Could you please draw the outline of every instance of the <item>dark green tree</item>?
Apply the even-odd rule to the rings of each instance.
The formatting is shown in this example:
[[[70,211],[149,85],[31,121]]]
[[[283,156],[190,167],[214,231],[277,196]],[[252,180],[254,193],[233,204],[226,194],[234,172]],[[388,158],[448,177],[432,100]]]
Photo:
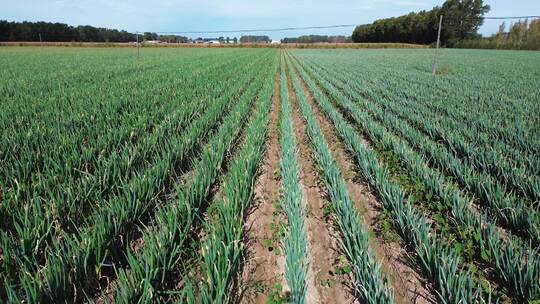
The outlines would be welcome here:
[[[240,41],[242,43],[270,43],[271,41],[271,40],[268,36],[264,35],[259,36],[253,35],[244,35],[246,36],[241,36]]]
[[[470,39],[475,37],[479,28],[483,23],[483,15],[490,10],[490,5],[484,5],[482,0],[447,0],[445,2],[440,10],[440,14],[444,14],[443,21],[443,39],[451,44],[459,40]]]
[[[150,40],[158,40],[159,38],[158,34],[156,33],[149,32],[145,32],[143,35],[143,40],[147,41]]]
[[[478,28],[483,24],[483,15],[489,11],[489,5],[484,5],[482,0],[446,0],[442,7],[435,7],[429,11],[414,12],[398,17],[377,20],[371,24],[361,25],[357,26],[352,35],[353,42],[394,42],[409,43],[430,44],[436,41],[439,17],[444,14],[441,40],[444,45],[453,45],[458,41],[476,37]]]
[[[0,41],[39,41],[41,36],[42,40],[46,42],[69,42],[73,41],[86,42],[127,42],[135,40],[135,35],[124,31],[119,31],[114,29],[98,28],[90,26],[79,26],[75,27],[61,23],[39,22],[11,22],[0,20]]]

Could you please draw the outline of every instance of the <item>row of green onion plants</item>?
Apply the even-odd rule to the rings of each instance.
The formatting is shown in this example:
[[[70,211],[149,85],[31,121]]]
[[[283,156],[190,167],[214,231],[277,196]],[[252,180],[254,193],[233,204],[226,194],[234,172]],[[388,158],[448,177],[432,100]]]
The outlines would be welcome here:
[[[323,173],[323,179],[329,194],[341,232],[343,249],[353,268],[354,282],[353,286],[358,298],[368,303],[393,303],[394,299],[392,287],[383,276],[369,244],[369,234],[366,226],[354,208],[341,172],[331,154],[323,134],[316,121],[315,117],[301,83],[291,63],[289,63],[289,72],[302,114],[306,123],[307,133],[314,147],[317,162]]]
[[[170,279],[170,275],[176,268],[180,258],[186,255],[190,248],[188,241],[192,238],[193,228],[201,221],[200,217],[205,208],[204,203],[220,174],[220,170],[227,158],[227,152],[231,150],[243,128],[255,101],[261,94],[261,90],[267,78],[263,77],[267,72],[268,67],[259,64],[259,71],[257,76],[246,93],[241,98],[232,113],[228,116],[216,135],[206,146],[191,176],[184,186],[178,192],[174,202],[158,210],[152,225],[143,232],[142,237],[145,241],[144,245],[135,251],[129,251],[127,257],[129,268],[118,270],[118,283],[113,301],[121,303],[148,302],[156,298]]]
[[[17,196],[12,196],[8,193],[1,206],[9,209],[9,215],[4,222],[13,237],[18,240],[18,250],[21,254],[38,260],[42,259],[44,247],[55,238],[61,237],[65,233],[76,233],[88,213],[97,212],[104,204],[98,203],[119,194],[126,183],[133,175],[143,171],[155,157],[172,133],[182,129],[194,118],[194,114],[202,110],[205,100],[200,99],[200,103],[194,102],[186,103],[184,112],[171,110],[170,105],[178,105],[173,101],[164,102],[167,106],[161,108],[174,114],[166,118],[161,116],[163,110],[155,111],[156,115],[162,122],[146,118],[154,115],[139,115],[136,121],[127,120],[126,125],[131,121],[132,127],[119,127],[110,132],[102,131],[105,135],[99,140],[93,141],[91,149],[85,149],[84,141],[91,141],[91,137],[79,136],[80,140],[73,142],[69,152],[61,148],[55,148],[56,152],[63,152],[63,157],[54,157],[51,153],[47,159],[61,159],[63,164],[51,170],[46,166],[43,170],[53,176],[63,176],[64,182],[45,176],[45,184],[38,181],[31,184],[34,197],[30,199],[25,198],[25,190],[17,189]],[[196,94],[201,94],[200,86],[193,87],[193,83],[185,83],[188,89],[186,95],[176,96],[180,100],[189,100]],[[106,143],[114,140],[126,141],[119,149],[105,149]],[[62,193],[57,193],[54,187],[47,189],[41,187],[55,181],[62,185]],[[83,169],[85,174],[71,174],[74,167]],[[25,177],[14,174],[15,180],[25,180]],[[149,136],[144,136],[149,128],[153,129]],[[42,203],[50,200],[57,202],[53,204]],[[220,75],[212,75],[214,80]],[[142,107],[150,112],[151,108]],[[16,204],[10,208],[10,202]],[[219,90],[212,93],[219,94]],[[176,82],[170,85],[177,86]]]
[[[530,55],[513,56],[512,60],[499,60],[497,65],[483,65],[476,61],[473,54],[462,54],[452,60],[456,60],[453,72],[442,77],[433,78],[423,71],[423,63],[419,64],[418,60],[423,61],[419,55],[401,59],[399,65],[389,66],[384,57],[368,62],[356,61],[353,57],[333,56],[337,59],[342,59],[344,69],[358,72],[362,71],[368,82],[375,85],[373,88],[385,93],[394,92],[407,98],[410,106],[423,106],[426,110],[424,114],[454,120],[460,128],[453,130],[463,134],[469,133],[480,134],[494,143],[503,143],[506,147],[518,150],[524,156],[534,156],[540,154],[540,140],[535,131],[538,120],[534,114],[538,113],[534,88],[538,86],[533,77],[526,77],[526,72],[534,68],[526,57]],[[416,64],[409,69],[402,69],[403,64],[417,60]],[[484,54],[489,57],[502,59],[499,54]],[[512,85],[508,85],[508,79],[512,79]],[[478,137],[473,142],[482,138]]]
[[[539,172],[538,158],[520,154],[509,159],[504,155],[508,147],[497,141],[490,141],[491,149],[476,144],[477,138],[481,138],[477,133],[468,131],[459,132],[458,130],[468,130],[461,127],[457,121],[435,115],[427,115],[426,107],[418,102],[411,102],[410,98],[404,97],[402,92],[397,90],[397,88],[381,91],[381,87],[377,83],[373,83],[366,91],[371,90],[370,94],[377,93],[392,101],[386,109],[407,120],[414,126],[435,140],[445,143],[453,154],[477,169],[491,176],[500,183],[499,187],[508,192],[513,191],[519,194],[530,204],[540,202],[540,178],[535,174],[530,175],[526,172]],[[350,70],[350,75],[359,80],[359,73]]]
[[[176,69],[168,68],[148,81],[145,77],[151,76],[136,73],[125,80],[114,78],[107,83],[112,87],[142,87],[128,92],[129,99],[123,89],[115,90],[105,93],[100,92],[100,82],[66,91],[53,91],[48,98],[75,104],[67,112],[70,116],[48,122],[46,117],[36,117],[27,125],[32,126],[28,133],[17,127],[13,127],[13,137],[8,134],[2,137],[2,145],[17,142],[16,151],[6,151],[6,165],[1,170],[1,182],[7,190],[1,208],[8,216],[1,226],[13,231],[16,224],[22,227],[20,218],[48,227],[51,222],[58,221],[61,230],[74,231],[86,212],[93,210],[95,201],[112,193],[117,193],[123,181],[146,164],[145,160],[151,157],[152,140],[159,136],[140,136],[154,130],[160,130],[159,126],[167,122],[166,117],[176,112],[170,119],[179,119],[178,126],[182,127],[183,116],[173,108],[179,101],[190,100],[190,95],[203,87],[183,73],[175,77]],[[196,78],[203,79],[210,75],[201,61],[184,67],[193,67]],[[57,105],[51,106],[51,102],[45,101],[47,105],[41,115],[58,116]],[[38,237],[48,240],[47,234],[50,230],[36,230]],[[175,79],[170,82],[171,88],[166,91],[160,88],[167,79]],[[41,208],[35,212],[25,213],[27,202],[32,202],[31,208]],[[174,89],[178,86],[186,86],[185,94],[177,94]],[[223,65],[218,61],[205,62],[214,68]],[[57,204],[54,209],[42,201],[55,200]],[[91,95],[95,104],[83,104]],[[44,218],[32,218],[43,213]],[[146,115],[153,110],[154,115]],[[50,174],[57,178],[47,178]],[[132,102],[138,99],[145,102]],[[23,113],[22,119],[29,114]],[[108,116],[116,111],[115,116]]]
[[[44,260],[43,256],[51,253],[43,251],[42,247],[49,246],[54,238],[72,237],[54,225],[56,217],[45,209],[55,206],[46,204],[40,200],[31,201],[29,207],[21,203],[19,209],[15,208],[12,213],[15,223],[15,235],[2,231],[2,250],[8,253],[9,258],[3,259],[2,268],[15,280],[21,263],[26,264],[27,272],[32,271],[37,272]],[[69,194],[77,195],[75,191],[81,190],[80,193],[86,193],[98,202],[95,212],[97,214],[101,208],[105,206],[107,200],[111,201],[123,195],[124,190],[120,189],[135,180],[143,177],[136,174],[132,180],[122,178],[123,172],[129,171],[130,167],[135,167],[133,161],[137,156],[137,152],[151,146],[155,154],[149,161],[154,161],[154,165],[163,160],[165,155],[161,155],[172,142],[163,140],[165,137],[170,138],[168,134],[172,134],[176,128],[183,124],[188,124],[191,118],[189,112],[200,112],[203,107],[195,102],[186,105],[185,111],[186,115],[175,115],[174,120],[169,119],[165,124],[156,126],[155,136],[147,136],[151,139],[145,143],[136,143],[133,148],[125,147],[129,154],[119,153],[110,161],[104,162],[103,172],[93,172],[94,182],[99,184],[101,175],[111,180],[117,180],[119,191],[118,195],[104,195],[107,191],[98,185],[93,185],[84,191],[80,189],[69,190],[67,186],[65,190],[69,198]],[[93,217],[85,218],[89,226],[93,226]],[[55,200],[61,202],[65,196],[60,196]],[[145,172],[149,172],[153,166],[149,166]],[[156,136],[163,136],[162,140],[158,140]],[[80,226],[74,233],[80,233]],[[84,223],[71,223],[78,226]],[[85,206],[76,206],[80,209]]]
[[[281,207],[286,215],[287,225],[283,242],[283,250],[285,257],[285,275],[290,291],[289,303],[304,303],[306,295],[307,287],[306,281],[309,264],[307,248],[308,244],[305,225],[306,217],[305,207],[303,203],[302,188],[300,183],[299,168],[296,151],[297,150],[292,120],[292,115],[286,71],[285,60],[282,53],[280,76],[280,83],[281,119],[280,123],[281,139],[280,143],[281,149],[281,156],[280,163],[283,192],[283,196],[281,199]]]
[[[510,236],[504,237],[494,225],[489,221],[487,217],[472,210],[470,205],[471,197],[464,196],[455,185],[449,184],[442,174],[438,171],[429,167],[424,160],[405,143],[371,118],[360,106],[356,104],[337,89],[326,75],[319,74],[310,68],[306,67],[328,95],[360,125],[371,141],[379,143],[395,153],[410,173],[423,183],[432,196],[440,197],[446,210],[445,216],[449,216],[456,220],[451,222],[462,229],[472,232],[474,236],[475,248],[493,267],[496,271],[498,280],[517,298],[524,300],[532,300],[540,295],[540,286],[538,282],[540,275],[540,257],[536,251],[526,244]]]
[[[484,85],[481,78],[476,78],[469,82],[463,80],[471,75],[460,75],[460,77],[445,77],[437,81],[426,81],[423,75],[415,70],[404,70],[396,71],[388,68],[374,67],[374,73],[367,72],[365,68],[359,69],[355,66],[366,62],[354,62],[347,57],[344,61],[338,61],[339,56],[322,60],[317,57],[301,56],[313,63],[323,63],[330,71],[335,64],[342,63],[343,72],[340,76],[352,74],[356,82],[360,84],[365,91],[369,90],[383,96],[391,98],[392,102],[401,102],[406,104],[404,110],[409,111],[413,110],[431,121],[437,121],[445,132],[462,137],[467,140],[462,142],[478,148],[480,152],[487,151],[495,155],[487,155],[483,162],[488,161],[497,166],[507,165],[492,162],[490,158],[504,159],[515,166],[514,170],[505,173],[520,178],[518,172],[538,176],[540,172],[540,160],[534,156],[538,153],[530,153],[530,148],[523,151],[514,147],[491,133],[478,127],[486,122],[489,126],[505,132],[511,129],[514,123],[519,124],[525,122],[530,125],[529,121],[508,118],[513,123],[502,126],[491,120],[503,117],[507,114],[514,115],[520,111],[531,112],[527,110],[533,104],[531,99],[522,99],[508,107],[508,100],[503,101],[495,96],[488,96],[494,93],[490,90],[481,92],[477,89],[467,90],[467,85],[476,85],[480,82]],[[516,132],[510,132],[513,140],[520,138],[517,142],[524,140],[526,144],[532,143],[536,138],[529,136],[517,136]],[[521,88],[512,86],[510,92],[506,91],[512,95],[522,95],[527,86]],[[470,106],[479,107],[488,107],[486,112],[475,112],[471,116]],[[509,109],[493,113],[490,109],[494,106],[499,108],[504,107]],[[476,100],[471,104],[470,95],[478,95]],[[454,115],[461,110],[467,117]],[[490,119],[476,119],[490,114]],[[487,86],[494,86],[497,82],[491,83],[487,82]],[[489,101],[487,105],[478,100]],[[403,85],[405,80],[408,85]]]
[[[359,87],[358,83],[347,79],[343,76],[341,88],[349,96],[360,102],[382,123],[393,130],[413,146],[434,165],[443,172],[451,176],[466,190],[470,192],[478,198],[490,217],[496,218],[498,223],[519,235],[531,241],[535,247],[540,243],[540,216],[538,212],[530,207],[520,199],[511,193],[507,193],[499,182],[458,159],[441,144],[427,138],[419,131],[410,125],[407,120],[401,120],[390,111],[381,109],[376,105],[388,103],[383,97],[373,94],[369,97],[377,103],[369,102],[362,98],[357,98],[360,91],[366,91],[365,87]],[[334,77],[340,77],[335,71],[330,74]],[[401,111],[401,106],[393,111]]]
[[[205,303],[227,303],[235,299],[238,295],[236,283],[240,272],[245,246],[243,239],[244,235],[244,220],[252,198],[255,177],[264,153],[268,129],[269,113],[271,108],[275,74],[277,65],[272,68],[267,69],[267,74],[263,81],[263,87],[259,95],[254,112],[245,133],[245,138],[228,171],[222,182],[222,197],[216,199],[212,202],[208,218],[204,225],[205,237],[202,246],[202,265],[200,271],[202,279],[197,287],[198,295],[194,293],[191,284],[186,284],[187,288],[182,291],[182,296],[190,302]]]
[[[79,235],[68,235],[52,244],[50,251],[47,256],[46,265],[38,270],[28,269],[36,266],[23,264],[19,282],[23,297],[37,300],[46,298],[57,299],[69,299],[76,294],[72,284],[85,290],[95,286],[103,267],[110,266],[104,262],[111,258],[117,258],[123,250],[118,250],[119,238],[129,237],[129,233],[144,215],[163,199],[161,192],[172,187],[171,183],[174,179],[181,164],[186,163],[189,157],[193,155],[201,144],[201,140],[217,126],[224,111],[229,107],[229,100],[242,95],[242,86],[250,81],[248,76],[236,87],[230,88],[212,105],[181,134],[172,138],[159,147],[160,151],[156,156],[155,165],[134,176],[120,194],[105,202],[108,208],[104,208],[87,220],[88,224],[80,230]],[[6,285],[9,296],[15,296],[16,286]]]
[[[92,209],[91,213],[97,213],[104,204],[99,203],[119,195],[125,185],[133,175],[144,171],[148,164],[155,160],[157,154],[173,133],[183,129],[196,113],[204,109],[204,104],[208,101],[200,99],[196,102],[185,103],[184,111],[174,111],[172,116],[161,125],[156,121],[144,121],[144,127],[135,129],[131,134],[145,134],[148,124],[155,124],[151,136],[145,136],[139,141],[133,142],[129,141],[119,153],[109,156],[97,147],[95,151],[101,151],[95,160],[92,151],[83,154],[87,156],[76,160],[80,165],[66,159],[66,168],[77,167],[86,167],[88,178],[79,178],[82,183],[80,188],[75,177],[70,185],[64,184],[63,193],[54,197],[55,205],[44,204],[48,199],[44,196],[35,201],[31,200],[29,206],[22,200],[17,206],[11,209],[9,219],[13,219],[12,223],[14,227],[10,234],[12,239],[17,239],[19,244],[12,244],[20,254],[38,260],[42,260],[43,249],[52,239],[61,237],[65,233],[76,233],[85,218],[85,210]],[[196,94],[207,91],[204,87],[204,91],[194,90],[185,95],[174,97],[189,100]],[[208,95],[212,98],[221,94],[219,89]],[[79,154],[75,149],[73,153],[65,153],[75,159]],[[93,163],[104,164],[98,168],[91,168]],[[141,121],[146,119],[149,115],[142,115]],[[52,174],[69,175],[68,172]],[[6,268],[13,274],[15,269]],[[98,160],[103,158],[108,160],[104,161]],[[73,227],[66,230],[66,226]]]
[[[396,228],[401,236],[414,250],[419,266],[431,281],[441,302],[446,303],[466,303],[489,302],[491,297],[485,298],[480,287],[474,281],[469,273],[459,268],[460,262],[459,254],[444,244],[438,239],[436,234],[431,233],[431,226],[428,219],[421,213],[414,210],[403,190],[391,180],[384,166],[380,164],[374,151],[366,148],[362,143],[360,137],[355,130],[334,107],[312,79],[297,65],[307,85],[314,96],[315,100],[335,126],[337,132],[356,159],[362,174],[366,180],[377,192],[385,209],[391,213]]]

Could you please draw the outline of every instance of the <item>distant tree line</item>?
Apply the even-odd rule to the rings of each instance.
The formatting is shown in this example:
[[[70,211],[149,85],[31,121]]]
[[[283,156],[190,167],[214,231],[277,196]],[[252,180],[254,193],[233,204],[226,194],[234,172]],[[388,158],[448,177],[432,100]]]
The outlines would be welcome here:
[[[174,35],[159,35],[158,40],[165,42],[172,43],[187,43],[189,42],[189,38],[184,36]]]
[[[42,41],[59,42],[68,42],[72,41],[83,42],[128,42],[137,40],[135,34],[124,31],[119,31],[114,29],[98,28],[91,26],[78,26],[76,27],[61,23],[37,22],[9,22],[4,20],[0,20],[0,41],[40,41],[40,34]]]
[[[345,43],[352,42],[352,40],[350,36],[337,36],[317,35],[303,35],[305,36],[301,36],[293,38],[284,38],[280,41],[283,43]]]
[[[149,32],[145,32],[141,35],[143,36],[138,38],[146,41],[159,40],[159,35],[157,33]]]
[[[246,35],[245,36],[241,36],[240,41],[242,43],[270,43],[272,40],[268,37],[270,36],[263,35],[265,36]]]
[[[498,32],[494,34],[490,37],[477,39],[471,39],[463,40],[457,43],[455,47],[470,48],[497,49],[511,49],[534,50],[540,50],[540,19],[536,19],[529,22],[528,20],[521,20],[515,23],[509,25],[508,30],[505,21],[500,26]]]
[[[49,42],[69,42],[73,41],[78,42],[133,42],[137,40],[136,34],[125,31],[119,31],[115,29],[99,28],[91,26],[72,26],[61,23],[39,22],[9,22],[4,20],[0,20],[0,41],[28,41],[33,42],[40,41],[40,34],[42,41]],[[160,35],[156,33],[146,32],[138,36],[140,41],[156,40],[165,41],[171,43],[186,43],[190,40],[187,37],[175,35]]]
[[[437,32],[440,14],[444,15],[441,36],[441,41],[443,45],[452,46],[461,40],[478,38],[478,29],[483,23],[483,15],[489,11],[489,5],[484,5],[482,0],[448,0],[440,7],[438,6],[429,11],[413,12],[403,16],[378,20],[371,24],[361,25],[356,27],[352,35],[353,42],[394,42],[407,43],[430,44],[436,41],[437,37]]]
[[[139,38],[140,41],[159,41],[171,43],[185,43],[189,42],[189,38],[188,38],[184,36],[167,34],[169,35],[160,35],[156,33],[150,32],[144,32]]]

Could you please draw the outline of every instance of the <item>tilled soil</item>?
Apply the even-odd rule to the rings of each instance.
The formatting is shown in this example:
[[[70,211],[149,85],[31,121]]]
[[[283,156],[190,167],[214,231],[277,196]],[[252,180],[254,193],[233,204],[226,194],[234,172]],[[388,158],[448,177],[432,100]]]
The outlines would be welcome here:
[[[276,91],[271,111],[271,119],[267,149],[260,176],[256,180],[254,195],[254,207],[247,217],[245,227],[247,242],[247,256],[240,286],[240,303],[268,303],[273,297],[286,298],[288,289],[284,275],[285,271],[285,262],[280,244],[281,238],[277,229],[284,217],[279,208],[281,184],[279,178],[280,163],[279,120],[279,78],[276,78]],[[325,212],[327,205],[332,203],[328,200],[326,189],[322,183],[314,152],[306,132],[306,126],[290,78],[288,78],[294,135],[296,140],[300,182],[303,194],[303,200],[306,210],[306,225],[310,266],[308,273],[306,303],[357,303],[351,288],[353,279],[350,275],[340,275],[335,272],[345,256],[339,244],[340,234],[336,227],[334,219]],[[355,207],[374,236],[371,241],[371,247],[384,275],[388,277],[393,288],[396,303],[436,303],[435,296],[412,262],[408,253],[398,239],[386,237],[379,233],[379,217],[382,211],[382,206],[367,184],[361,180],[354,159],[346,149],[336,132],[332,124],[319,109],[305,85],[302,81],[306,95],[338,166],[341,170]],[[362,143],[369,149],[371,144],[362,136]]]
[[[387,240],[375,233],[376,237],[372,238],[370,245],[374,252],[384,274],[389,277],[394,293],[396,303],[436,303],[435,297],[431,292],[418,270],[412,267],[408,253],[404,250],[403,245],[396,241]],[[332,155],[341,171],[347,185],[348,191],[354,205],[364,220],[369,231],[377,231],[377,219],[382,209],[382,205],[371,192],[368,185],[361,181],[354,159],[348,152],[336,132],[334,127],[317,106],[305,84],[301,81],[318,123],[331,150]],[[369,142],[363,137],[362,143],[369,148]]]
[[[261,172],[256,181],[254,191],[253,207],[246,220],[244,229],[247,241],[246,260],[242,276],[240,303],[267,303],[273,288],[278,284],[284,285],[284,258],[279,252],[279,244],[273,241],[276,232],[273,226],[280,221],[280,214],[276,207],[279,202],[280,190],[279,169],[280,163],[278,122],[279,118],[279,73],[275,83],[276,87],[271,111],[266,153],[261,168]]]
[[[336,269],[342,255],[338,241],[340,236],[333,226],[333,222],[325,216],[325,206],[332,203],[327,200],[327,194],[321,182],[320,174],[317,168],[313,150],[306,132],[306,124],[302,116],[296,97],[293,92],[292,85],[289,85],[290,99],[292,106],[292,117],[297,147],[301,183],[304,188],[304,198],[307,209],[307,223],[306,227],[308,236],[309,246],[308,250],[310,262],[310,271],[308,281],[308,291],[305,302],[312,303],[352,303],[354,299],[347,286],[350,277],[336,274]],[[309,288],[312,284],[316,288]]]

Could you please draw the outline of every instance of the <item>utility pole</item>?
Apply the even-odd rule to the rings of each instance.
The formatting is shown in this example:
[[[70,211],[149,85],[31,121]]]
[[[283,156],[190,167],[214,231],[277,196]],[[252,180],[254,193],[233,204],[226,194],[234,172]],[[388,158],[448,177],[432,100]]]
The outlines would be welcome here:
[[[438,31],[436,48],[434,53],[433,64],[432,74],[435,75],[436,75],[437,60],[438,51],[440,44],[440,39],[442,24],[443,19],[443,15],[440,16]]]
[[[137,30],[136,34],[136,38],[137,50],[137,58],[141,57],[140,56],[139,41],[139,34]]]

